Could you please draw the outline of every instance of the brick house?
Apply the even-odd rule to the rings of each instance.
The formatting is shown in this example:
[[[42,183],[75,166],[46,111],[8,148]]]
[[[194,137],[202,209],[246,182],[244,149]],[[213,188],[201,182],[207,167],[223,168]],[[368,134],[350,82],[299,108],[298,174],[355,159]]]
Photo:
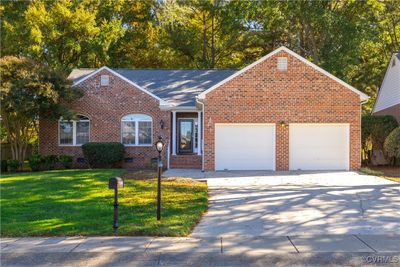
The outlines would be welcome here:
[[[375,115],[391,115],[395,117],[400,124],[400,53],[394,53],[392,56],[383,81],[381,86],[374,106],[373,113]]]
[[[160,135],[167,144],[163,156],[168,168],[196,168],[206,170],[354,170],[360,167],[361,104],[368,99],[366,95],[288,49],[281,47],[241,70],[157,70],[111,69],[104,67],[97,69],[76,69],[69,75],[75,86],[83,90],[84,96],[70,105],[80,115],[76,121],[40,121],[40,153],[45,154],[70,154],[75,156],[77,164],[84,161],[80,145],[86,142],[121,141],[126,147],[124,166],[130,168],[145,168],[157,154],[153,145]]]

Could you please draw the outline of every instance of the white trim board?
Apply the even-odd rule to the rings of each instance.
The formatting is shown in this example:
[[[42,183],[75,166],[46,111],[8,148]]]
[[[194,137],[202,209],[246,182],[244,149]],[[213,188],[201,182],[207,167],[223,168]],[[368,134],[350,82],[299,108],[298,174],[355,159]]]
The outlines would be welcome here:
[[[142,91],[146,93],[156,99],[160,101],[160,105],[163,106],[169,106],[171,105],[164,100],[158,97],[130,80],[111,69],[106,66],[104,66],[98,69],[86,76],[75,82],[72,86],[76,86],[86,80],[92,77],[98,73],[103,70],[106,70],[117,77],[132,85]]]
[[[365,101],[369,99],[369,96],[350,85],[321,68],[313,63],[302,57],[296,53],[285,47],[281,45],[281,47],[273,51],[251,64],[239,71],[235,73],[203,92],[199,94],[199,99],[204,99],[207,93],[208,93],[219,87],[229,81],[240,75],[262,62],[276,54],[283,51],[291,55],[308,65],[342,85],[359,95],[361,101]]]
[[[394,77],[396,73],[392,72],[392,76],[390,76],[391,68],[393,68],[392,63],[394,60],[399,65],[400,61],[397,57],[397,53],[393,53],[387,65],[386,71],[381,85],[378,91],[378,94],[375,100],[374,106],[372,112],[373,113],[375,113],[392,107],[398,105],[396,104],[400,104],[400,102],[390,105],[387,104],[379,105],[380,107],[377,107],[378,105],[376,105],[382,101],[381,99],[385,85],[388,81],[390,77],[391,78]],[[391,93],[390,91],[390,87],[389,90],[386,90],[386,94]],[[400,72],[399,75],[400,77]]]

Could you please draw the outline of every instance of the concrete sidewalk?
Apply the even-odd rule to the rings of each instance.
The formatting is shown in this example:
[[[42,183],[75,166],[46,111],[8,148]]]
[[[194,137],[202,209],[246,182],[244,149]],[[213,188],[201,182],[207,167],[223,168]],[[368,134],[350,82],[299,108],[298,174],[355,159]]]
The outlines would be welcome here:
[[[1,266],[103,266],[120,266],[128,265],[144,266],[169,265],[234,266],[275,264],[279,261],[282,265],[335,264],[339,265],[352,264],[358,265],[370,263],[378,256],[385,256],[385,259],[396,266],[400,265],[400,235],[326,235],[324,236],[297,236],[265,237],[235,236],[201,239],[195,238],[147,237],[94,237],[82,238],[74,237],[34,238],[1,238]]]

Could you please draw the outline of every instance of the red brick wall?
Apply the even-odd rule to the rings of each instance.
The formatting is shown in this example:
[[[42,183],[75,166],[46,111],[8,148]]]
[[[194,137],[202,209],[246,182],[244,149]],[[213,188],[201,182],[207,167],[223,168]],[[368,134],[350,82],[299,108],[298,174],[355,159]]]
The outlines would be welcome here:
[[[187,155],[171,155],[170,162],[170,167],[173,168],[180,168],[201,169],[202,165],[202,156],[200,156],[196,154],[189,154]]]
[[[128,114],[145,114],[153,117],[153,144],[157,139],[160,134],[168,144],[170,139],[169,133],[170,131],[170,112],[160,110],[158,100],[116,76],[106,70],[102,70],[101,72],[78,85],[84,91],[84,96],[69,105],[75,111],[90,118],[90,141],[95,142],[121,142],[121,118]],[[83,157],[82,151],[80,146],[71,147],[58,145],[58,122],[41,120],[39,125],[40,129],[39,134],[39,149],[41,154],[69,154],[78,157]],[[158,155],[153,145],[144,147],[126,147],[126,153],[125,157],[133,157],[133,163],[123,163],[124,167],[135,168],[144,167],[150,165],[150,159]],[[100,86],[100,75],[110,75],[110,82],[109,86]],[[164,129],[160,129],[160,120],[164,120]],[[165,148],[164,159],[166,154]]]
[[[292,56],[282,51],[238,76],[207,94],[205,98],[205,170],[214,170],[215,166],[214,157],[214,135],[215,123],[276,123],[276,170],[289,170],[289,133],[290,127],[280,127],[279,122],[284,121],[289,124],[294,123],[350,123],[350,169],[358,169],[360,165],[360,117],[361,111],[359,95],[355,93]],[[282,72],[277,70],[277,57],[288,57],[288,71]]]

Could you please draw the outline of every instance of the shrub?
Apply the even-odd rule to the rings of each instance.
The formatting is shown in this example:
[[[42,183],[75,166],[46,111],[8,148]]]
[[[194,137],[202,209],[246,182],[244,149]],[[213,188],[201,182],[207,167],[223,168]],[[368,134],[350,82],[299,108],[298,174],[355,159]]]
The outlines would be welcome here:
[[[19,170],[17,169],[19,169],[21,165],[19,161],[17,160],[8,160],[7,162],[7,166],[8,165],[11,172],[15,172]]]
[[[58,161],[58,156],[56,155],[45,155],[47,156],[43,156],[43,160],[44,168],[47,170],[54,170],[56,165]]]
[[[1,160],[1,172],[7,172],[8,168],[7,160]]]
[[[83,153],[86,161],[88,162],[90,167],[95,168],[100,168],[115,167],[118,163],[122,161],[124,156],[124,148],[123,144],[116,142],[90,142],[83,145],[82,146]]]
[[[370,163],[372,149],[376,148],[380,149],[382,148],[386,138],[398,125],[396,119],[392,116],[376,116],[368,115],[362,117],[362,148],[366,158]]]
[[[60,155],[59,157],[59,161],[63,166],[65,169],[69,169],[72,168],[73,160],[73,156],[69,155]]]
[[[32,154],[28,159],[29,165],[32,171],[39,171],[41,167],[43,161],[43,157],[41,155],[37,154]]]
[[[398,127],[392,131],[387,137],[384,143],[384,150],[393,165],[395,164],[396,159],[400,159],[400,127]]]

